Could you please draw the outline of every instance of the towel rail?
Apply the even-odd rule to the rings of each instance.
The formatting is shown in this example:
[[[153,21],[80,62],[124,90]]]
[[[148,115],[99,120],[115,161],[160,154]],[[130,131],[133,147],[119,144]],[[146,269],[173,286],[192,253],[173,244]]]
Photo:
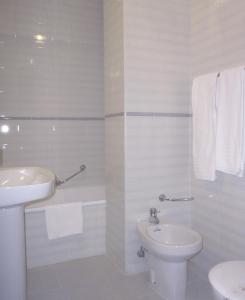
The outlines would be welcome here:
[[[218,72],[217,75],[217,77],[220,77],[221,73],[222,72]],[[245,71],[245,66],[244,69]]]
[[[159,199],[161,202],[166,201],[178,202],[183,201],[193,201],[194,199],[194,197],[190,197],[174,198],[167,198],[165,194],[161,194],[159,197]]]
[[[62,185],[63,184],[70,180],[79,174],[83,172],[86,168],[86,167],[84,164],[80,166],[80,170],[76,172],[70,176],[63,180],[61,180],[57,178],[56,179],[56,186]]]

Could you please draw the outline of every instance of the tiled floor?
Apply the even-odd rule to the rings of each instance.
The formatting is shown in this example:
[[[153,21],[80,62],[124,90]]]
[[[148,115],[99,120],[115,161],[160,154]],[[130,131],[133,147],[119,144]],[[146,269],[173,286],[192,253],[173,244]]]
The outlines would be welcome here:
[[[130,276],[125,276],[115,271],[104,256],[99,256],[49,266],[45,267],[37,268],[30,270],[28,276],[28,300],[163,300],[159,296],[154,293],[149,284],[147,274],[143,274]],[[212,300],[208,283],[198,278],[194,272],[190,271],[191,275],[189,279],[188,290],[188,300]]]

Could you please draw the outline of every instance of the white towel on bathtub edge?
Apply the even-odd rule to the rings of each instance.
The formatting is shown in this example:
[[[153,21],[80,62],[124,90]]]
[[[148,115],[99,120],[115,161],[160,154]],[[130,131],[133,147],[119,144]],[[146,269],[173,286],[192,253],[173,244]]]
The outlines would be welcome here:
[[[46,221],[47,233],[50,240],[83,233],[83,220],[82,203],[78,202],[62,204],[47,206],[45,210]]]

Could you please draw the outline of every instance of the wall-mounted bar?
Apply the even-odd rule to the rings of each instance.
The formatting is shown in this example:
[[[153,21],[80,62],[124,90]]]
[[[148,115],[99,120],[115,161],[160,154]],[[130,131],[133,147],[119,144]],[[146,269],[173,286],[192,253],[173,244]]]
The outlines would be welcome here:
[[[159,197],[159,199],[161,202],[166,201],[178,202],[181,201],[190,201],[194,200],[194,197],[190,197],[174,198],[167,198],[165,194],[161,194]]]
[[[221,72],[218,72],[217,75],[217,77],[220,77],[221,76]],[[245,66],[244,69],[245,71]]]
[[[80,168],[81,169],[72,175],[63,180],[61,180],[57,178],[56,179],[56,185],[58,186],[63,184],[70,180],[74,177],[81,173],[82,172],[86,169],[86,166],[85,165],[81,165]]]

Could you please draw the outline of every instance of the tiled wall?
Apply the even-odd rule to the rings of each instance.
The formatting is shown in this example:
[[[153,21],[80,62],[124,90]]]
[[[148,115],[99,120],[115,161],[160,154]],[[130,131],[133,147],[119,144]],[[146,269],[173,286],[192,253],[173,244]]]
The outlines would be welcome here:
[[[75,0],[70,2],[53,0],[35,1],[26,0],[20,1],[1,1],[0,18],[0,114],[1,125],[8,125],[0,128],[1,146],[4,165],[39,165],[49,167],[61,178],[69,175],[78,169],[82,162],[88,166],[86,172],[72,181],[71,185],[91,185],[104,184],[104,119],[103,80],[103,0]],[[9,131],[3,133],[5,127]],[[3,118],[12,117],[12,120]]]
[[[140,242],[136,230],[136,221],[138,217],[148,216],[149,207],[157,207],[166,218],[172,218],[179,222],[190,222],[190,204],[171,204],[167,205],[159,202],[158,197],[162,192],[169,196],[186,196],[190,194],[190,149],[189,144],[190,132],[189,101],[190,97],[189,56],[189,37],[190,29],[188,1],[160,1],[138,0],[133,1],[127,0],[124,6],[124,22],[125,80],[125,102],[127,115],[126,122],[126,238],[126,272],[137,272],[144,269],[144,263],[137,257],[136,253],[140,246]]]
[[[189,86],[189,70],[190,66],[189,45],[189,1],[185,0],[181,1],[154,0],[156,1],[142,0],[126,0],[124,5],[125,55],[125,88],[126,110],[133,112],[163,112],[178,113],[189,112],[189,97],[190,93]]]
[[[80,164],[86,164],[86,171],[65,185],[65,188],[81,186],[90,187],[104,185],[104,134],[103,31],[103,0],[74,0],[70,1],[42,0],[12,0],[10,1],[1,1],[0,8],[0,161],[5,166],[28,165],[37,165],[49,168],[61,179],[69,176],[79,170]],[[47,239],[44,212],[34,212],[26,214],[27,256],[28,266],[32,267],[87,256],[105,253],[105,206],[84,208],[84,234],[51,241]],[[82,194],[78,191],[77,199],[81,200]],[[73,197],[67,197],[71,202]]]
[[[81,185],[85,186],[103,184],[104,180],[104,121],[49,121],[37,120],[33,121],[25,120],[12,120],[10,121],[0,121],[0,126],[9,125],[9,133],[0,133],[0,141],[3,151],[3,161],[4,165],[12,166],[21,165],[37,165],[50,168],[58,177],[62,179],[69,176],[79,170],[79,166],[84,162],[87,167],[86,171],[69,182],[65,186]]]
[[[124,117],[113,117],[106,119],[105,125],[106,137],[106,197],[107,201],[106,222],[107,229],[106,230],[106,238],[107,254],[113,263],[122,270],[124,269],[125,255],[125,171],[124,148]]]
[[[106,224],[106,243],[107,255],[117,267],[124,270],[125,252],[125,197],[125,141],[124,137],[125,133],[124,127],[125,122],[123,113],[124,109],[124,85],[123,76],[124,62],[123,57],[124,53],[123,36],[123,1],[113,0],[104,0],[104,54],[105,106],[105,112],[106,116],[105,125],[106,179],[106,197],[107,203]]]
[[[104,0],[104,79],[105,83],[104,87],[105,101],[105,113],[106,115],[118,113],[124,111],[124,83],[123,79],[124,73],[124,48],[123,25],[123,0]]]
[[[110,198],[119,200],[115,206],[111,204],[107,220],[111,222],[109,239],[116,244],[125,239],[125,249],[117,252],[123,256],[125,250],[125,262],[119,259],[127,272],[136,272],[144,269],[144,263],[135,255],[140,245],[135,224],[137,217],[146,216],[151,205],[157,207],[166,219],[173,218],[178,222],[190,222],[190,204],[162,204],[158,202],[159,193],[165,193],[170,196],[185,196],[193,193],[195,200],[192,207],[192,226],[204,236],[204,250],[193,260],[206,273],[212,265],[222,260],[244,258],[244,213],[243,196],[245,180],[220,174],[215,184],[191,179],[191,139],[190,96],[191,77],[201,74],[245,63],[245,42],[244,38],[245,10],[244,1],[239,0],[235,2],[226,0],[158,1],[137,0],[133,1],[116,1],[108,1],[115,12],[115,6],[120,9],[109,21],[111,50],[114,55],[110,61],[107,76],[109,80],[108,113],[118,113],[124,116],[124,125],[119,120],[109,121],[114,128],[108,131],[111,140],[118,141],[118,145],[107,144],[112,151],[107,160],[112,157],[116,167],[110,167],[110,187],[115,193]],[[125,182],[121,179],[120,189],[113,179],[119,174],[122,179],[124,171]],[[125,211],[125,221],[119,215],[118,208]],[[121,154],[125,146],[124,163]],[[123,191],[122,183],[125,187],[125,196]],[[122,249],[122,244],[117,249]]]
[[[91,256],[105,254],[105,211],[106,209],[105,204],[96,204],[98,205],[87,206],[83,206],[84,230],[83,234],[75,235],[54,240],[50,240],[48,239],[45,221],[45,211],[35,212],[26,212],[27,262],[28,268],[29,268],[51,264]]]
[[[108,254],[117,265],[128,272],[137,272],[144,269],[146,265],[135,255],[140,245],[135,224],[137,217],[147,216],[150,206],[157,207],[166,219],[171,218],[178,222],[190,223],[190,204],[163,204],[158,201],[159,193],[165,193],[169,196],[186,196],[192,193],[195,197],[192,208],[192,225],[204,238],[204,250],[193,261],[206,272],[217,262],[229,259],[244,259],[244,223],[245,209],[244,202],[245,180],[219,174],[217,181],[212,183],[191,179],[190,67],[193,76],[245,63],[245,42],[244,38],[245,4],[243,0],[232,1],[224,0],[186,0],[180,1],[155,0],[104,0],[104,15],[105,51],[104,60],[106,132],[105,137],[107,218],[106,237]],[[102,0],[48,1],[2,1],[0,13],[0,113],[1,117],[0,132],[4,165],[37,164],[51,168],[61,177],[69,175],[83,162],[88,166],[87,171],[70,184],[89,185],[103,184],[104,178],[103,39]],[[83,237],[88,242],[85,247],[82,240],[70,238],[51,243],[47,249],[43,213],[34,213],[27,216],[28,265],[33,266],[47,263],[49,259],[60,261],[69,258],[71,253],[78,257],[89,255],[100,248],[103,253],[104,215],[103,208],[98,219],[90,219],[92,214],[88,212],[87,235]],[[100,216],[102,227],[97,231]],[[5,116],[16,117],[10,120]]]
[[[180,197],[190,195],[190,162],[189,139],[190,133],[189,128],[190,118],[186,117],[179,118],[173,117],[128,117],[127,120],[127,179],[126,192],[126,229],[127,239],[126,243],[127,259],[126,271],[131,272],[137,272],[145,268],[142,260],[135,255],[140,246],[140,242],[136,230],[136,220],[140,217],[149,217],[149,211],[150,207],[155,207],[160,210],[160,214],[167,220],[179,222],[190,223],[190,203],[163,203],[158,200],[159,195],[163,193],[171,197]]]
[[[226,175],[220,173],[215,183],[193,179],[192,187],[195,198],[192,210],[192,221],[193,227],[201,233],[204,239],[204,249],[194,260],[197,265],[201,267],[203,271],[207,273],[212,266],[217,263],[225,260],[238,259],[245,259],[245,203],[244,199],[245,187],[245,179]],[[233,1],[221,0],[191,0],[192,37],[193,77],[197,75],[245,64],[245,33],[244,29],[245,19],[245,2],[242,0]]]
[[[136,222],[138,217],[148,217],[149,207],[157,207],[166,218],[172,218],[180,222],[190,223],[190,204],[163,204],[158,201],[158,196],[164,192],[170,196],[187,196],[190,192],[190,110],[189,102],[190,96],[189,57],[189,9],[188,2],[167,1],[129,0],[124,1],[106,0],[104,18],[105,24],[105,80],[106,126],[106,166],[107,232],[107,250],[109,255],[114,257],[121,269],[129,273],[138,272],[145,269],[144,261],[136,256],[140,243],[136,230]]]

